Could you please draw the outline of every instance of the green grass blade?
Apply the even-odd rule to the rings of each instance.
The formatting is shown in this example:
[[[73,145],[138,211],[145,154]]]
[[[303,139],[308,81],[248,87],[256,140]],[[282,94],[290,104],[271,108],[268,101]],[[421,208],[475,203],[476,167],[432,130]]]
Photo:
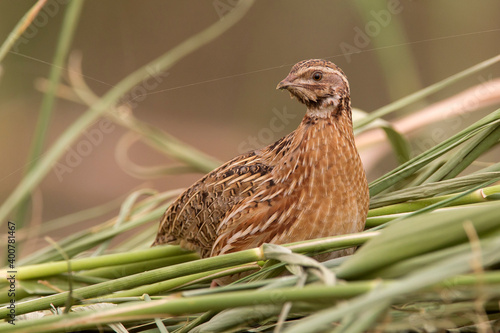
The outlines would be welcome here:
[[[397,159],[400,164],[407,162],[410,158],[410,146],[407,140],[391,126],[383,126],[382,129],[385,133],[393,149]]]
[[[500,136],[500,126],[489,128],[484,132],[478,135],[467,143],[446,162],[443,166],[429,177],[425,182],[427,183],[434,182],[444,179],[450,179],[455,177],[466,168],[474,161],[485,152],[498,143]]]
[[[500,177],[500,171],[495,172],[489,172],[474,174],[452,179],[432,183],[424,184],[419,186],[411,187],[378,195],[370,200],[370,217],[375,211],[373,210],[383,206],[385,210],[389,209],[388,205],[392,205],[397,203],[428,198],[433,201],[438,198],[431,198],[440,195],[444,195],[450,193],[455,193],[466,190],[478,185],[497,178]]]
[[[73,298],[78,301],[83,299],[96,297],[112,293],[119,290],[128,289],[165,280],[196,273],[248,263],[265,259],[262,250],[258,248],[194,261],[161,268],[129,276],[124,277],[101,283],[73,290]],[[52,305],[57,306],[63,306],[68,297],[68,292],[63,292],[57,294],[23,302],[17,302],[16,307],[16,314],[21,314],[44,309]],[[5,306],[0,308],[0,318],[4,318],[9,314],[10,310]]]
[[[16,25],[12,31],[9,34],[5,42],[1,45],[0,50],[0,64],[2,61],[25,31],[30,25],[36,16],[43,7],[46,4],[47,0],[38,0],[26,13]]]
[[[470,263],[475,254],[470,252],[466,256],[462,255],[454,256],[441,261],[429,267],[421,269],[405,278],[382,287],[373,289],[371,292],[344,303],[331,309],[318,312],[301,320],[283,332],[287,333],[321,332],[333,322],[339,320],[348,315],[360,315],[365,311],[382,302],[393,302],[394,299],[437,283],[458,274],[464,273],[471,270]],[[485,263],[498,262],[500,259],[500,238],[497,238],[495,242],[482,249],[481,255]]]
[[[495,198],[499,194],[500,186],[493,186],[482,188],[483,186],[487,186],[488,182],[476,186],[475,188],[471,188],[464,192],[447,195],[416,200],[402,203],[398,203],[377,208],[370,210],[368,214],[369,217],[389,215],[422,210],[434,209],[444,207],[459,206],[472,204],[476,203],[487,202],[491,200],[499,200]],[[490,180],[489,183],[495,181],[496,177]]]
[[[398,182],[412,175],[423,167],[454,148],[465,142],[488,127],[495,126],[495,128],[500,120],[500,108],[475,123],[446,140],[425,152],[419,155],[376,180],[370,183],[370,195],[373,197]]]
[[[38,120],[28,158],[26,173],[34,168],[42,153],[49,126],[56,97],[55,94],[60,81],[64,66],[79,19],[82,6],[83,6],[83,0],[77,0],[68,3],[64,17],[50,72],[48,89],[43,97]],[[19,204],[16,219],[17,228],[21,228],[24,223],[25,218],[29,201],[28,197],[24,197]]]
[[[180,247],[166,245],[168,246],[158,246],[147,250],[133,251],[123,253],[104,255],[97,257],[82,258],[69,260],[74,271],[87,270],[103,267],[133,263],[160,258],[167,256],[174,256],[186,254],[190,252],[179,248]],[[20,266],[16,275],[16,280],[38,279],[66,272],[68,263],[67,261],[57,261],[36,265]],[[0,274],[1,279],[0,283],[6,283],[7,269],[1,269]]]
[[[382,230],[381,234],[364,245],[355,256],[341,265],[337,271],[337,277],[349,279],[361,277],[370,272],[411,257],[467,241],[467,237],[462,223],[470,220],[479,236],[500,228],[497,220],[500,204],[496,202],[485,206],[471,206],[452,211],[438,211],[431,214],[419,215],[405,219]]]

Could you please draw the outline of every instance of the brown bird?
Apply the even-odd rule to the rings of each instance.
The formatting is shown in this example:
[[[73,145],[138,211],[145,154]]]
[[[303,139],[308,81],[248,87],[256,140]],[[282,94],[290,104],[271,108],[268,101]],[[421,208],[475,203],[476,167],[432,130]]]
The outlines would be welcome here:
[[[366,176],[355,145],[352,124],[349,84],[345,75],[339,67],[326,60],[311,59],[300,62],[293,66],[288,76],[278,84],[277,89],[285,89],[308,108],[298,129],[271,145],[236,157],[206,175],[181,194],[166,211],[161,221],[154,245],[170,243],[198,252],[201,257],[215,256],[260,246],[264,243],[280,244],[363,231],[368,210],[369,196]],[[332,258],[353,253],[354,248],[332,252],[327,258]]]

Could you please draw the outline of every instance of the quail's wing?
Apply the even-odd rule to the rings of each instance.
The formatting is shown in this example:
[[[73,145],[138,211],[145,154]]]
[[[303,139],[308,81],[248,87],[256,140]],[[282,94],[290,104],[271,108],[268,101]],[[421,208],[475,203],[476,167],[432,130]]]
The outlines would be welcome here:
[[[293,202],[297,202],[296,194],[287,195],[282,186],[273,186],[267,189],[263,189],[244,199],[228,213],[225,219],[217,231],[218,236],[213,247],[211,255],[218,255],[260,246],[263,243],[276,243],[280,241],[276,237],[285,236],[293,227],[297,218],[296,213],[296,206]]]
[[[239,156],[221,166],[205,176],[194,184],[178,197],[166,211],[161,221],[158,233],[154,244],[172,243],[177,244],[189,249],[198,251],[202,257],[208,256],[217,237],[216,232],[221,222],[227,214],[245,198],[254,194],[255,190],[268,186],[266,182],[270,182],[270,172],[272,168],[263,163],[255,151]]]

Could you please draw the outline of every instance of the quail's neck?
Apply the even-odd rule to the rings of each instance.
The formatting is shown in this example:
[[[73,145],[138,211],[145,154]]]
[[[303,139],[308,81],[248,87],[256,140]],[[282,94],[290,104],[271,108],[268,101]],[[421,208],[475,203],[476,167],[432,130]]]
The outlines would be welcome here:
[[[335,108],[331,107],[332,108],[320,108],[322,109],[314,108],[309,108],[307,109],[305,117],[314,118],[325,119],[333,117],[336,117],[339,111]]]
[[[324,109],[308,109],[301,123],[302,131],[299,131],[306,137],[316,136],[316,133],[322,132],[321,137],[326,140],[326,144],[334,146],[338,144],[338,140],[346,140],[354,144],[354,136],[353,131],[350,105],[341,108],[337,107],[331,107]]]
[[[324,106],[326,107],[316,108],[308,107],[305,115],[302,122],[304,124],[309,124],[309,125],[318,123],[320,121],[335,122],[350,128],[352,133],[352,119],[350,103],[348,100],[341,100],[339,104]]]
[[[307,104],[307,109],[306,116],[314,118],[322,118],[339,117],[346,116],[350,119],[351,111],[351,106],[350,99],[349,95],[342,94],[340,95],[334,95],[330,97],[324,98],[315,103]]]

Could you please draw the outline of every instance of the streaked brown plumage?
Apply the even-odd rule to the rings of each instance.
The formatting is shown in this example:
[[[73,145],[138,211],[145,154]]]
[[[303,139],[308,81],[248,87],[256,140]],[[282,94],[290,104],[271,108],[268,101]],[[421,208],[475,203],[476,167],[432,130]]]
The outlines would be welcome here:
[[[280,244],[322,237],[358,232],[363,230],[368,209],[369,197],[366,176],[355,145],[352,127],[349,85],[345,75],[338,66],[325,60],[311,59],[297,63],[286,78],[278,84],[277,89],[287,89],[291,95],[307,106],[307,112],[298,128],[293,132],[269,146],[239,156],[229,161],[202,178],[183,193],[166,211],[161,221],[154,245],[169,243],[197,251],[202,258],[260,246],[263,242]],[[332,253],[329,258],[353,253],[354,248]]]

